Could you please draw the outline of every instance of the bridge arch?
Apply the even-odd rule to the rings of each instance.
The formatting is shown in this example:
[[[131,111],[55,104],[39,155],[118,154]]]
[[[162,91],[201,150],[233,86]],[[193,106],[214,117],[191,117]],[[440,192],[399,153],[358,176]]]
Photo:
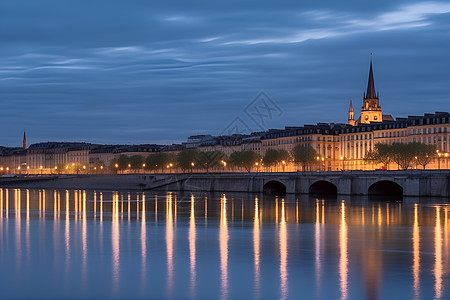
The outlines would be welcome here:
[[[332,195],[337,195],[337,186],[330,182],[325,180],[319,180],[310,185],[309,189],[309,193],[312,194]]]
[[[286,187],[282,182],[275,180],[271,180],[267,182],[266,182],[263,187],[263,192],[265,193],[272,194],[285,195],[286,193]]]
[[[368,195],[371,196],[387,196],[402,197],[403,195],[403,187],[395,182],[394,181],[386,180],[382,180],[376,182],[369,186],[368,191]]]

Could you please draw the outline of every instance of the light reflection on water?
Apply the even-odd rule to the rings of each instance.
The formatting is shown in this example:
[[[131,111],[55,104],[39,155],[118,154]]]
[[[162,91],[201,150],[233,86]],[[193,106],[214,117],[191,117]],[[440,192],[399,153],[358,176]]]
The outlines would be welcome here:
[[[243,298],[266,299],[288,299],[300,297],[310,299],[372,299],[425,298],[448,299],[450,295],[447,279],[450,273],[449,224],[448,205],[426,199],[410,199],[404,202],[371,202],[364,198],[357,197],[335,200],[288,196],[284,197],[231,193],[224,194],[200,193],[195,194],[104,191],[0,189],[0,287],[5,298],[63,298],[92,298],[223,299]]]

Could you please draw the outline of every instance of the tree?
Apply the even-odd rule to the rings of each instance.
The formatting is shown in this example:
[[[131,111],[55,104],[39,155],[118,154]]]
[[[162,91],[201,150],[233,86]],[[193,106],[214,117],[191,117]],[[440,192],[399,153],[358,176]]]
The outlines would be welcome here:
[[[282,150],[268,149],[265,154],[262,161],[264,165],[269,167],[276,166],[281,163],[283,162],[285,163],[290,159],[290,155],[289,154],[286,150]]]
[[[134,155],[129,158],[129,163],[131,166],[131,168],[137,170],[137,169],[141,169],[143,168],[144,158],[142,155]]]
[[[118,159],[112,159],[110,162],[109,167],[108,165],[109,170],[113,173],[117,173],[118,171],[119,162]]]
[[[414,153],[414,147],[413,143],[392,143],[394,144],[390,145],[391,151],[390,150],[391,156],[393,161],[398,164],[399,168],[406,170],[410,167],[413,161],[415,156]]]
[[[118,167],[120,170],[124,170],[128,167],[129,161],[129,157],[126,155],[123,154],[119,156],[118,161]]]
[[[391,151],[392,151],[391,145],[379,143],[375,144],[375,145],[373,150],[367,152],[364,158],[364,160],[372,162],[377,164],[379,163],[383,164],[387,169],[389,165],[389,164],[392,160],[392,155]]]
[[[176,160],[178,165],[182,170],[186,170],[191,169],[193,168],[192,164],[193,162],[195,166],[195,161],[197,160],[199,153],[200,152],[194,149],[185,149],[183,150],[177,154]]]
[[[157,152],[159,153],[148,155],[145,162],[146,164],[146,169],[151,170],[155,170],[159,169],[162,171],[167,168],[167,164],[168,166],[172,157],[167,153],[161,152]]]
[[[414,150],[416,162],[420,165],[424,167],[422,168],[425,169],[427,164],[437,157],[436,147],[435,145],[419,143],[415,143],[415,150]]]
[[[317,163],[317,153],[315,149],[310,145],[302,145],[298,144],[293,148],[291,152],[294,162],[301,165],[303,171],[307,170],[308,168],[311,169],[311,165]]]
[[[221,151],[201,151],[197,153],[195,161],[196,166],[206,169],[207,173],[209,170],[209,168],[212,168],[221,166],[221,161],[223,161],[226,157],[225,153]]]
[[[238,152],[233,152],[230,156],[229,160],[231,165],[233,166],[240,167],[244,168],[247,172],[251,172],[251,168],[255,167],[258,162],[258,165],[261,161],[261,156],[257,153],[253,151],[236,151]]]
[[[99,161],[94,164],[93,163],[92,169],[93,169],[95,173],[103,173],[106,169],[105,164],[101,161]]]

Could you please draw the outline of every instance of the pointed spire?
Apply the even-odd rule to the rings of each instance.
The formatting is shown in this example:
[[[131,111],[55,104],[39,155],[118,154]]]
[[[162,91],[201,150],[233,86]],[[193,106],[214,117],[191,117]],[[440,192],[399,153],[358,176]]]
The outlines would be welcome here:
[[[26,133],[24,129],[23,142],[23,149],[27,149],[27,144]]]
[[[377,97],[375,90],[374,80],[372,64],[372,57],[370,63],[369,77],[368,82],[367,91],[364,97],[366,99],[376,99]]]
[[[352,98],[351,100],[350,98],[350,103],[349,112],[353,112]]]

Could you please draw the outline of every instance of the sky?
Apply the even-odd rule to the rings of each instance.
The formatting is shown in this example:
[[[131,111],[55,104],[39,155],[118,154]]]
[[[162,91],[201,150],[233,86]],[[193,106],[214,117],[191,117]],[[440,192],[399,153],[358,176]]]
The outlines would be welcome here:
[[[54,0],[0,0],[0,146],[20,146],[24,129],[29,143],[52,141],[81,141],[107,144],[178,143],[195,134],[219,135],[239,121],[241,133],[323,122],[346,123],[349,102],[352,98],[357,119],[367,84],[369,64],[372,55],[376,89],[379,93],[383,113],[399,117],[450,110],[450,1],[444,1],[281,1],[194,1],[178,0],[174,1]],[[256,121],[248,112],[250,106],[266,115],[263,122]],[[277,109],[264,110],[260,104],[262,94],[266,102]]]

